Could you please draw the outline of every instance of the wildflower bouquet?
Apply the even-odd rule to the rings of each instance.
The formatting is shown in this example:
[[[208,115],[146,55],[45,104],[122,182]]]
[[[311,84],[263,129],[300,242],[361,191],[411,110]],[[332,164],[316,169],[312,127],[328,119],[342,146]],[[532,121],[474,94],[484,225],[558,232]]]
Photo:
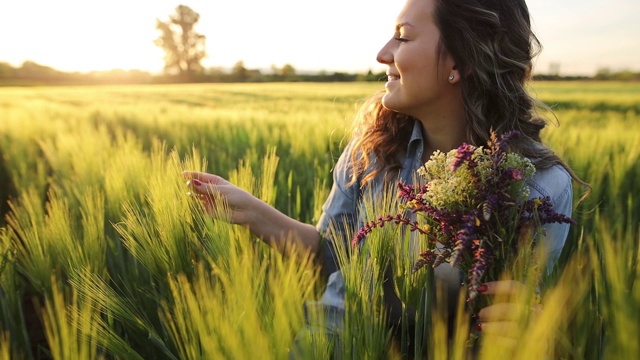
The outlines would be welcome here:
[[[495,280],[517,257],[520,252],[532,249],[533,241],[543,224],[552,223],[573,223],[571,219],[554,211],[549,198],[529,198],[529,189],[525,183],[535,175],[535,168],[529,159],[508,150],[508,142],[518,136],[517,132],[507,133],[499,138],[492,131],[491,138],[486,147],[477,147],[467,144],[447,153],[437,152],[417,171],[425,181],[423,185],[410,186],[399,182],[399,196],[404,200],[397,215],[381,216],[365,225],[354,237],[351,245],[355,246],[376,228],[391,222],[405,227],[422,235],[421,239],[427,241],[426,250],[420,254],[420,258],[413,266],[414,273],[426,265],[435,267],[445,261],[467,273],[468,301],[472,301],[477,295],[479,285],[488,280]],[[423,218],[420,223],[411,213]]]

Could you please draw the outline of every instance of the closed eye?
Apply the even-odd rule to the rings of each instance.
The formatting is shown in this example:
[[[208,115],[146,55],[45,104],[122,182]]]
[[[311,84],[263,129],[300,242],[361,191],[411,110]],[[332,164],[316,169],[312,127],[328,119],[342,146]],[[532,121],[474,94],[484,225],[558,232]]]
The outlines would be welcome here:
[[[405,42],[409,41],[409,39],[402,37],[394,37],[395,40],[399,42]]]

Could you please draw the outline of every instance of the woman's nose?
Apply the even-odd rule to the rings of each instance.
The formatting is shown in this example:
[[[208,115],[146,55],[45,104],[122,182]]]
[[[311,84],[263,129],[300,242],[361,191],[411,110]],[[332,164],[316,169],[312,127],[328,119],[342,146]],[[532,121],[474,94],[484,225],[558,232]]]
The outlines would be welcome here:
[[[390,48],[391,40],[390,41],[386,43],[383,47],[378,53],[376,58],[379,63],[384,64],[388,64],[386,65],[393,63],[393,53]]]

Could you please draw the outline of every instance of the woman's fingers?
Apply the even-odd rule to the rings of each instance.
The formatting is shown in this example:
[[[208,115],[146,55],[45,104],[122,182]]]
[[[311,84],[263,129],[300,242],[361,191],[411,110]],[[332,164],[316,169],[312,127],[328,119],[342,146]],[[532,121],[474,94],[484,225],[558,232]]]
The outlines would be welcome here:
[[[531,311],[531,298],[533,289],[525,284],[517,281],[509,280],[502,280],[500,281],[488,282],[480,286],[478,290],[482,295],[489,296],[491,305],[484,307],[476,314],[477,326],[485,338],[485,344],[500,344],[505,345],[511,341],[515,341],[523,336],[523,326],[525,320],[526,322]]]
[[[203,183],[217,185],[226,185],[231,184],[227,180],[217,175],[202,172],[188,171],[182,171],[182,177],[190,181],[195,180],[199,181]]]
[[[210,195],[214,194],[218,192],[218,186],[214,184],[202,182],[201,180],[193,178],[193,179],[187,181],[187,186],[193,190],[197,193],[201,195]]]
[[[500,337],[504,337],[508,338],[517,337],[521,329],[516,322],[507,321],[503,322],[493,322],[479,323],[478,328],[484,335],[496,336]]]
[[[220,195],[227,196],[230,188],[232,187],[231,183],[219,176],[211,174],[198,172],[189,172],[185,171],[182,176],[190,180],[187,181],[187,186],[191,188],[195,192],[201,195],[205,195],[212,198]]]
[[[251,202],[254,198],[252,195],[241,189],[219,176],[201,172],[185,171],[181,174],[187,180],[187,185],[190,189],[193,196],[198,197],[202,202],[208,214],[215,218],[238,224],[246,224],[250,219]]]
[[[492,305],[488,306],[480,310],[477,315],[478,320],[482,322],[518,321],[521,317],[523,313],[526,309],[521,305],[513,303],[499,303]]]
[[[215,219],[220,217],[219,207],[226,203],[225,187],[229,187],[230,183],[224,179],[216,175],[201,172],[189,171],[184,171],[182,174],[183,178],[188,179],[187,184],[190,190],[189,193],[193,196],[199,199],[202,203],[206,212]]]

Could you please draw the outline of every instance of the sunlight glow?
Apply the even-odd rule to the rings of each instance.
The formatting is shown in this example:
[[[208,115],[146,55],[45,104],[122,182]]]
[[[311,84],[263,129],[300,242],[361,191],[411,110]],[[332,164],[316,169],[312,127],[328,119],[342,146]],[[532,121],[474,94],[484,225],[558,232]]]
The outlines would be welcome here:
[[[192,0],[182,2],[202,15],[196,29],[205,36],[208,56],[203,62],[204,67],[231,67],[236,61],[243,60],[248,68],[268,68],[272,64],[279,66],[289,63],[300,70],[354,71],[379,70],[385,68],[375,61],[377,51],[391,35],[396,16],[405,1],[371,0],[326,0],[320,3],[295,0],[244,0],[221,2]],[[87,71],[119,68],[160,72],[163,67],[163,51],[152,43],[159,33],[155,28],[156,17],[165,21],[178,4],[175,0],[137,1],[114,0],[109,2],[62,0],[54,2],[35,0],[6,2],[0,15],[0,31],[1,37],[0,59],[18,67],[26,59],[64,71]],[[640,47],[632,34],[640,34],[640,23],[632,19],[640,10],[640,2],[633,0],[613,0],[605,3],[593,0],[564,0],[560,2],[549,0],[529,1],[535,28],[545,48],[536,65],[544,72],[552,61],[560,63],[564,73],[592,73],[599,67],[636,69],[640,63]]]

